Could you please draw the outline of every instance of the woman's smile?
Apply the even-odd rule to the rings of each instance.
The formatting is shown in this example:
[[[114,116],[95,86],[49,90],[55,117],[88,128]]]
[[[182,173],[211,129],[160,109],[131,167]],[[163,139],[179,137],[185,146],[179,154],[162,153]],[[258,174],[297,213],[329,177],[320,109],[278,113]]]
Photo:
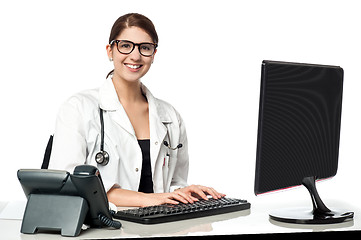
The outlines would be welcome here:
[[[124,64],[130,71],[135,72],[139,71],[140,69],[143,65],[137,64],[132,64],[126,63]]]

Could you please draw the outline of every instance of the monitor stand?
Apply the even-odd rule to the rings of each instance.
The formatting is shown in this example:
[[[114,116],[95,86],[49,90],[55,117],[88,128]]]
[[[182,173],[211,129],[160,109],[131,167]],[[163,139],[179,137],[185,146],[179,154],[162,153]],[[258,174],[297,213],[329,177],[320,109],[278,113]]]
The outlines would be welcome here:
[[[354,213],[352,212],[336,210],[332,210],[328,209],[321,199],[317,191],[316,186],[316,177],[307,177],[303,179],[302,183],[308,190],[311,196],[313,206],[313,210],[306,208],[294,208],[282,209],[276,210],[270,213],[270,218],[277,221],[289,223],[306,224],[326,224],[339,223],[343,222],[347,220],[352,220]]]

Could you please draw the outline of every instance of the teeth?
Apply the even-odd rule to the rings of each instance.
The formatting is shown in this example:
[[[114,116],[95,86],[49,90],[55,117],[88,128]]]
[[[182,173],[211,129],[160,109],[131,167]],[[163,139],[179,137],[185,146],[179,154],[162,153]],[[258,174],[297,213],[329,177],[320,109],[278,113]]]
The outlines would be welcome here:
[[[137,69],[141,67],[141,65],[135,65],[125,64],[126,66],[133,69]]]

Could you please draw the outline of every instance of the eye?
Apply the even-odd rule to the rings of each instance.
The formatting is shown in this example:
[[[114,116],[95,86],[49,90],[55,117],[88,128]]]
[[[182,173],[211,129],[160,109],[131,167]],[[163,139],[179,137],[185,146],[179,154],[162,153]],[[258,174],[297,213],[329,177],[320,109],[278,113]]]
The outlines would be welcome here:
[[[148,44],[146,45],[142,45],[141,48],[142,50],[146,50],[147,51],[151,50],[151,48]]]
[[[123,43],[119,44],[119,47],[121,48],[128,49],[126,48],[131,48],[132,47],[131,44],[127,43]]]

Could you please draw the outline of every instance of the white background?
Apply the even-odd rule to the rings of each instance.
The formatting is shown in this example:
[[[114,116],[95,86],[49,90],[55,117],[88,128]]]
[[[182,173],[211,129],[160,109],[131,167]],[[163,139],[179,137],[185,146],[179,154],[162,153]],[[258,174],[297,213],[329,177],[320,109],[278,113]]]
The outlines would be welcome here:
[[[324,200],[331,199],[354,203],[360,203],[360,153],[361,145],[360,74],[361,38],[359,33],[361,20],[360,9],[355,1],[306,0],[298,1],[281,0],[223,1],[202,0],[158,1],[68,1],[14,1],[0,2],[0,102],[1,106],[0,143],[1,149],[0,200],[26,200],[16,176],[17,170],[21,168],[40,168],[48,136],[53,133],[57,111],[62,103],[71,95],[81,90],[100,86],[112,67],[107,57],[105,49],[112,25],[119,16],[131,12],[141,13],[149,17],[155,24],[160,40],[154,64],[143,80],[155,96],[171,103],[181,114],[186,123],[189,141],[190,166],[189,183],[208,185],[231,196],[248,199],[251,203],[256,200],[290,202],[296,198],[309,198],[306,191],[300,188],[284,192],[255,197],[253,191],[256,149],[261,62],[265,59],[341,66],[345,70],[341,138],[338,174],[333,179],[319,183],[318,188]]]

